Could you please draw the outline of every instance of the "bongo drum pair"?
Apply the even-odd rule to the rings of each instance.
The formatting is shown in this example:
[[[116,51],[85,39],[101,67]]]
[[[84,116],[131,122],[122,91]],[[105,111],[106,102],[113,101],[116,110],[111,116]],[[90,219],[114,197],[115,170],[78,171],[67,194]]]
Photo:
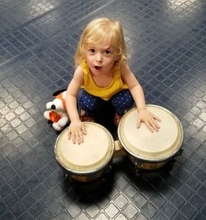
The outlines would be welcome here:
[[[134,107],[126,113],[122,118],[118,127],[118,136],[119,140],[115,141],[110,133],[106,128],[99,124],[91,122],[84,122],[88,134],[84,136],[84,143],[80,144],[73,144],[71,140],[68,140],[67,131],[68,133],[68,128],[62,131],[58,137],[55,144],[55,152],[56,158],[61,167],[68,172],[68,174],[71,178],[81,182],[90,182],[95,180],[102,176],[103,174],[112,163],[112,158],[126,155],[134,165],[136,170],[142,169],[149,170],[154,170],[160,168],[179,154],[183,139],[183,131],[182,126],[177,117],[168,110],[160,106],[154,105],[147,105],[148,110],[161,119],[159,132],[151,133],[144,123],[137,129],[136,125],[138,112]]]

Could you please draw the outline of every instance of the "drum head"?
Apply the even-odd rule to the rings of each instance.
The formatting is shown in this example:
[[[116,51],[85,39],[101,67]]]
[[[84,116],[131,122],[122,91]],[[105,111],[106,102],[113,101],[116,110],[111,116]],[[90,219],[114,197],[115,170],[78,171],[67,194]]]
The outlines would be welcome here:
[[[90,122],[84,122],[86,129],[87,134],[84,137],[84,143],[80,144],[75,144],[70,140],[68,138],[68,128],[62,131],[58,137],[55,144],[55,150],[56,158],[60,165],[70,172],[77,174],[87,174],[95,172],[103,168],[109,162],[113,155],[114,149],[114,141],[111,135],[107,130],[107,129],[100,125],[96,123]]]
[[[143,160],[150,161],[162,161],[173,156],[173,155],[177,153],[182,144],[183,140],[183,131],[182,126],[177,117],[168,110],[162,107],[155,105],[147,105],[147,109],[161,119],[159,132],[150,132],[144,123],[141,124],[140,128],[137,128],[137,110],[138,109],[134,108],[127,112],[122,118],[118,127],[118,136],[121,143],[127,152],[136,157]]]

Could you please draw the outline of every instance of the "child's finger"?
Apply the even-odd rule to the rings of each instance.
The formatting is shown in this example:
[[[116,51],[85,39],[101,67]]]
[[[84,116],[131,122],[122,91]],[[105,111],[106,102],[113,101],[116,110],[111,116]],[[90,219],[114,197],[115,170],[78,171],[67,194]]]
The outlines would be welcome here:
[[[82,131],[85,136],[87,134],[86,129],[86,128],[83,124],[82,127]]]
[[[155,131],[158,131],[160,127],[158,123],[156,122],[158,121],[153,120],[153,123],[152,121],[151,125]]]
[[[140,117],[138,117],[137,122],[137,128],[139,128],[141,123],[141,121]]]
[[[152,115],[154,119],[160,122],[161,122],[161,119],[157,116],[153,114],[154,115]]]
[[[154,130],[156,130],[150,122],[149,121],[144,123],[146,124],[146,125],[149,130],[150,130],[153,134]]]
[[[72,135],[71,134],[70,130],[68,130],[68,139],[70,140]]]

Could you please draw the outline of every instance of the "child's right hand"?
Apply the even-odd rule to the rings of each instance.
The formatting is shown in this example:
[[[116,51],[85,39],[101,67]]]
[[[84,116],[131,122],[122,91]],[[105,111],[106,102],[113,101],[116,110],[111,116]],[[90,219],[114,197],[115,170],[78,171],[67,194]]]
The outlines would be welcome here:
[[[74,119],[76,120],[72,120],[69,127],[68,132],[68,137],[70,141],[70,138],[75,145],[77,143],[80,144],[84,142],[84,135],[86,135],[86,130],[84,124],[78,119]]]
[[[142,122],[146,123],[145,124],[151,132],[152,132],[156,131],[157,133],[160,127],[159,123],[157,123],[162,121],[157,117],[157,116],[153,114],[149,111],[147,109],[143,109],[138,111],[139,115],[138,117],[137,128],[139,128],[141,123]]]

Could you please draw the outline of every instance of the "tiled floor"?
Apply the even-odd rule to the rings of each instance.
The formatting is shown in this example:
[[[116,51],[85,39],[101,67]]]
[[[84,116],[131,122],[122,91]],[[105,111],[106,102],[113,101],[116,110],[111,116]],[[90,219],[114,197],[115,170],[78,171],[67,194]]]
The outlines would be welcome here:
[[[201,220],[206,219],[206,47],[206,0],[200,0],[109,0],[69,0],[1,0],[0,5],[0,153],[0,220],[20,219],[24,220],[37,219],[57,219],[62,220],[67,219],[84,220],[91,219],[106,220],[110,219],[121,220],[131,219],[144,220]],[[76,183],[70,183],[57,163],[54,154],[54,144],[58,135],[44,118],[45,104],[53,99],[53,92],[66,88],[73,73],[73,57],[78,39],[84,27],[91,19],[104,16],[113,17],[123,24],[129,55],[129,63],[144,88],[147,102],[163,106],[172,111],[180,120],[184,129],[183,153],[177,157],[173,166],[151,174],[135,175],[134,169],[127,159],[121,158],[113,161],[112,170],[105,179],[91,186],[87,184],[83,187]]]

